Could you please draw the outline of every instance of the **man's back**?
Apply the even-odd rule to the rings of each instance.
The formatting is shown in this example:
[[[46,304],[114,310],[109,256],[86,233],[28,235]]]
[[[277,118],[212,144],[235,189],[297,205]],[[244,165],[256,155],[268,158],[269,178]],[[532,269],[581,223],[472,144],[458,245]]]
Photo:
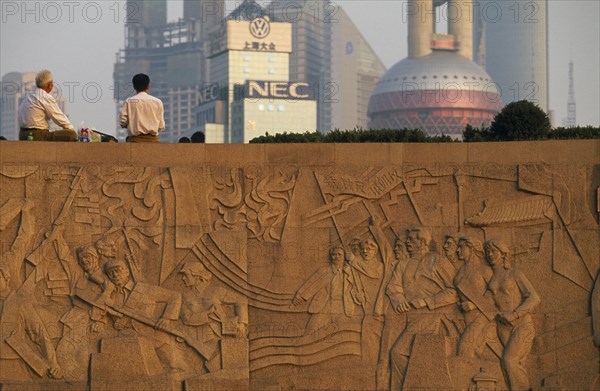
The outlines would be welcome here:
[[[164,111],[162,102],[158,99],[145,92],[141,92],[127,99],[124,104],[121,116],[121,126],[128,128],[130,135],[135,136],[142,134],[148,134],[157,135],[159,131],[163,130],[165,126],[164,121]]]
[[[37,89],[27,94],[21,103],[18,114],[20,128],[48,129],[48,120],[51,120],[63,129],[74,130],[73,126],[58,106],[56,100],[52,95],[41,89]]]
[[[26,95],[20,105],[18,115],[20,131],[19,132],[19,140],[25,140],[44,141],[77,141],[77,133],[67,117],[62,111],[58,105],[55,98],[50,94],[55,86],[51,72],[47,70],[42,70],[36,74],[36,90]],[[49,131],[49,119],[61,128],[61,130]]]
[[[121,111],[120,124],[122,128],[127,128],[129,135],[126,140],[129,142],[144,142],[159,143],[158,133],[165,129],[164,114],[164,110],[162,102],[157,98],[153,97],[148,94],[150,87],[150,79],[148,75],[141,73],[135,75],[132,79],[132,84],[137,94],[127,99],[124,103]]]

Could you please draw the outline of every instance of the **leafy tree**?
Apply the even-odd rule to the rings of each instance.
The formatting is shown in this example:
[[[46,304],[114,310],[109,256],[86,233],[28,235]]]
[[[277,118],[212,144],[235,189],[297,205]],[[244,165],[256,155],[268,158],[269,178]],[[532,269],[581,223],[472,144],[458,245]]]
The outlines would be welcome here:
[[[493,139],[503,141],[530,140],[546,139],[551,129],[551,125],[548,116],[540,107],[533,103],[525,100],[514,102],[507,105],[495,116],[490,128]]]

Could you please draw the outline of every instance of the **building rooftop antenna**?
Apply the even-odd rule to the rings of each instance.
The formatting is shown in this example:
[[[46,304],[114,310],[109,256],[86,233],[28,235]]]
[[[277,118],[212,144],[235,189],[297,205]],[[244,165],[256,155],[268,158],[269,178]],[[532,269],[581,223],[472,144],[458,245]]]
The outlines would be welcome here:
[[[572,60],[569,63],[569,86],[567,108],[567,118],[564,124],[568,127],[572,127],[576,126],[576,105],[574,89],[574,66]]]

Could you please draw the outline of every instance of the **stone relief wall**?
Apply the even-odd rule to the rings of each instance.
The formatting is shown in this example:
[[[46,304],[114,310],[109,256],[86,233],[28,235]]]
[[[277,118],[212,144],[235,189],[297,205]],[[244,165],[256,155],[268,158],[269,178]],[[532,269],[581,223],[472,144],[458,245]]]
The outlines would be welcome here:
[[[230,389],[277,390],[321,389],[386,390],[444,389],[469,390],[600,390],[600,141],[565,142],[416,145],[285,145],[281,146],[87,145],[64,146],[10,142],[0,143],[0,388],[9,390],[44,389],[103,390],[128,389],[214,390]]]

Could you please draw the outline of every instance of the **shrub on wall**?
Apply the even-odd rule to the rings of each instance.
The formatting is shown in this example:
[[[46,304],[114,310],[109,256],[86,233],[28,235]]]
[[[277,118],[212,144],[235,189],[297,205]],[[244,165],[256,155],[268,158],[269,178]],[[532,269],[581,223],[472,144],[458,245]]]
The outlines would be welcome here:
[[[478,142],[491,141],[493,138],[491,133],[488,128],[482,127],[481,129],[470,126],[468,123],[463,134],[463,142]]]
[[[567,128],[563,127],[559,127],[552,130],[548,135],[550,139],[596,139],[600,138],[600,128],[589,126],[584,127],[571,127]]]
[[[418,129],[400,129],[368,130],[357,129],[348,131],[336,130],[326,134],[318,132],[292,133],[279,133],[272,135],[268,134],[252,139],[249,143],[355,143],[374,142],[378,143],[395,142],[411,142],[415,143],[442,142],[461,142],[445,135],[430,136]],[[533,138],[533,132],[527,140],[550,139],[600,139],[600,128],[588,126],[586,127],[574,127],[568,128],[560,127],[552,130],[537,138]],[[478,128],[467,125],[463,134],[463,142],[474,142],[505,141],[491,131],[491,128]]]
[[[543,139],[563,140],[576,139],[600,139],[600,127],[585,126],[587,127],[568,127],[570,128],[561,127],[553,129]],[[467,125],[463,134],[463,142],[476,142],[499,141],[490,131],[489,129],[483,128],[475,128]]]
[[[318,132],[292,133],[278,133],[274,135],[267,134],[253,139],[249,143],[312,143],[316,142],[331,143],[356,143],[373,142],[377,143],[394,142],[450,142],[457,141],[446,135],[434,136],[430,136],[418,129],[403,129],[397,130],[393,129],[371,130],[356,129],[354,130],[335,130],[329,133],[325,134]]]

